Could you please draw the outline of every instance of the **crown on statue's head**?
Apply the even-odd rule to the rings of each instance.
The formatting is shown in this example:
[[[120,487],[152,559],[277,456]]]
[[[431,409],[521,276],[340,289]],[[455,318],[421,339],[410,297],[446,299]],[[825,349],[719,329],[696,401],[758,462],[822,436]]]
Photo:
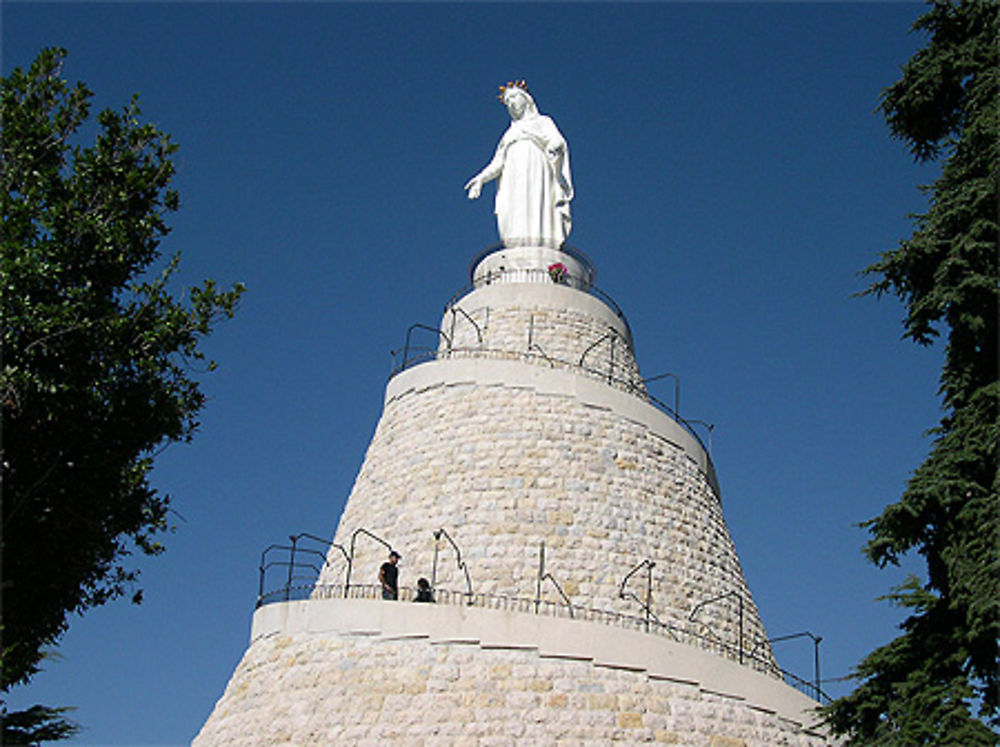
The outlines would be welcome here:
[[[500,93],[497,98],[502,102],[506,93],[511,89],[516,88],[522,90],[526,93],[530,93],[526,81],[522,79],[523,80],[508,81],[505,87],[504,85],[499,86]]]

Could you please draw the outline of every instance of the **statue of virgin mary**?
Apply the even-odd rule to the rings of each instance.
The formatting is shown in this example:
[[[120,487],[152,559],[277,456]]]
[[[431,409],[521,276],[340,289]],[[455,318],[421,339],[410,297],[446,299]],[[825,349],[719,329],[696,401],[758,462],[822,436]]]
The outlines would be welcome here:
[[[512,121],[502,137],[492,160],[465,185],[470,200],[478,198],[485,183],[497,178],[495,210],[500,238],[505,246],[539,246],[560,248],[570,233],[571,226],[570,205],[573,195],[568,146],[552,119],[539,113],[523,79],[501,87],[500,99],[507,108]]]

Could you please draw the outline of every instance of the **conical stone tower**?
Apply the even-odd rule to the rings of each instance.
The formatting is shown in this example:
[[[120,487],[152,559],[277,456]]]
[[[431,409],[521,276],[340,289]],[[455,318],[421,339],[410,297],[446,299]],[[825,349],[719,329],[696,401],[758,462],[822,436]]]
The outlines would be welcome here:
[[[255,611],[249,647],[195,744],[517,744],[659,742],[698,745],[809,745],[826,743],[813,726],[815,701],[785,683],[773,657],[727,528],[711,458],[688,424],[648,395],[638,369],[629,325],[616,305],[593,287],[594,267],[582,253],[537,242],[510,242],[481,256],[470,267],[471,285],[447,304],[434,349],[421,353],[408,346],[386,389],[384,411],[339,523],[326,563],[308,598],[264,604]],[[377,578],[390,547],[402,554],[399,601],[383,601]],[[413,603],[418,576],[432,582],[436,604]]]

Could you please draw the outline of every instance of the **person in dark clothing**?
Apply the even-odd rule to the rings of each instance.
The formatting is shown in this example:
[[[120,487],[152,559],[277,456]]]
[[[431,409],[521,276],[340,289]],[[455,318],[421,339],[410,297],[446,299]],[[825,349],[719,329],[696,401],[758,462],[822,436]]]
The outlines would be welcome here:
[[[398,600],[398,569],[397,565],[401,556],[394,550],[389,553],[389,560],[380,567],[379,578],[383,600]]]
[[[434,598],[432,590],[428,581],[426,578],[420,578],[417,583],[417,593],[414,601],[424,603],[434,603]]]

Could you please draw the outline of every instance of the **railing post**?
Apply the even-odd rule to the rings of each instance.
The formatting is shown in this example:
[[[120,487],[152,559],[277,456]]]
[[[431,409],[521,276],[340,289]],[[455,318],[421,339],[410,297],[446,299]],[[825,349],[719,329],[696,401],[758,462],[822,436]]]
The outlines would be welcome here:
[[[546,578],[550,580],[565,603],[571,618],[575,618],[572,602],[565,593],[561,586],[550,573],[545,573],[543,580]]]
[[[810,636],[813,638],[814,648],[814,671],[815,687],[816,693],[815,698],[817,702],[821,702],[821,691],[820,686],[821,682],[820,673],[819,645],[822,640],[822,637]]]
[[[582,367],[587,354],[599,345],[606,339],[611,335],[611,332],[605,334],[596,341],[587,347],[582,354],[577,365],[578,367]]]
[[[434,547],[434,552],[432,568],[431,589],[436,589],[436,573],[438,561],[439,551],[440,530],[435,532],[434,533],[435,544]]]
[[[544,547],[545,549],[544,541],[541,541],[539,551],[539,568],[536,587],[535,609],[535,613],[538,614],[540,606],[542,581],[544,576],[545,558]]]
[[[739,662],[741,666],[744,662],[744,601],[742,595],[737,595],[739,603],[739,633],[738,637],[739,653]]]
[[[384,546],[391,552],[393,549],[391,545],[382,538],[359,526],[359,528],[355,529],[351,536],[350,552],[348,558],[348,566],[345,578],[345,587],[344,598],[349,597],[350,581],[352,572],[357,536],[362,533],[370,537]]]
[[[290,559],[285,590],[285,601],[289,601],[290,595],[290,590],[292,583],[294,570],[297,536],[291,536],[289,537],[291,544],[290,555]]]
[[[642,384],[647,384],[661,379],[669,377],[674,380],[674,415],[679,418],[680,416],[679,408],[680,394],[680,382],[679,378],[675,373],[666,373],[647,378],[642,380]]]
[[[465,575],[467,586],[467,595],[470,607],[474,602],[472,584],[467,564],[462,557],[460,549],[455,541],[444,528],[440,528],[433,533],[436,541],[442,537],[446,539],[456,552],[456,562]],[[437,542],[435,545],[435,570],[436,564]]]
[[[422,329],[436,334],[440,338],[444,338],[447,343],[447,350],[450,351],[452,347],[452,338],[441,329],[432,327],[419,323],[413,323],[408,329],[406,335],[403,352],[403,360],[399,370],[405,370],[409,361],[409,353],[411,336],[414,329]]]
[[[608,381],[609,385],[614,379],[615,371],[615,340],[618,335],[611,335],[611,355],[608,361]]]
[[[449,351],[453,345],[454,333],[457,313],[462,313],[465,318],[472,324],[477,334],[477,341],[481,346],[483,342],[482,333],[479,326],[471,316],[463,309],[454,304],[448,307],[452,314],[452,319],[451,338],[445,337],[448,341]]]
[[[261,605],[264,593],[265,575],[265,562],[266,549],[262,554],[259,569],[259,588],[257,602],[258,607]]]
[[[647,584],[646,607],[646,632],[648,633],[650,629],[650,622],[652,599],[652,570],[655,565],[655,563],[647,559]]]
[[[743,637],[744,605],[742,595],[735,591],[730,591],[700,602],[694,607],[689,615],[689,621],[693,621],[696,615],[703,607],[729,597],[734,596],[738,599],[738,624],[739,626],[737,639],[738,649],[738,659],[740,664],[743,664],[744,658],[744,642]]]
[[[760,640],[751,652],[751,656],[755,655],[758,648],[765,643],[774,643],[804,637],[808,637],[813,641],[814,649],[814,682],[810,684],[800,680],[803,684],[814,688],[815,692],[815,699],[820,702],[823,695],[820,686],[821,682],[820,673],[819,644],[823,640],[822,636],[817,636],[808,631],[780,636],[773,638]],[[779,666],[779,671],[782,671]]]
[[[708,453],[711,458],[712,454],[712,435],[714,430],[715,424],[707,423],[706,421],[695,419],[690,420],[685,421],[691,425],[698,424],[702,425],[706,428],[708,435]]]
[[[345,575],[344,596],[345,599],[349,597],[349,592],[352,573],[355,548],[355,544],[356,532],[351,537],[350,549],[347,561],[347,567]]]

